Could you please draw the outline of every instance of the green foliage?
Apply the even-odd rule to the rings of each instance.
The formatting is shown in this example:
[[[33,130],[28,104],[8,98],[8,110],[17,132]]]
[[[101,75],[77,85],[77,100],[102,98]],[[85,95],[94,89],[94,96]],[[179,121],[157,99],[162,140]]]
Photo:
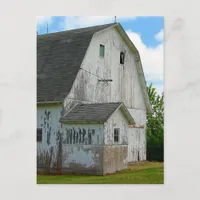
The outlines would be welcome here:
[[[164,161],[164,96],[163,92],[161,96],[157,93],[155,88],[152,87],[151,83],[147,88],[147,89],[152,107],[152,111],[153,111],[152,115],[148,115],[147,118],[147,160],[152,161]]]

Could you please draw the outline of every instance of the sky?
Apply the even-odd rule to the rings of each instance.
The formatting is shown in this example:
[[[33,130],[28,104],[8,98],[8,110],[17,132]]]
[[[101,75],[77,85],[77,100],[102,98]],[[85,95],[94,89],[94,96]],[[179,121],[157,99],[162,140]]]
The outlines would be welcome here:
[[[146,81],[148,86],[151,82],[159,94],[160,94],[164,91],[163,82],[164,62],[163,58],[163,54],[164,24],[164,17],[160,16],[152,17],[123,16],[122,16],[116,16],[116,21],[120,23],[138,50],[140,54]],[[113,23],[115,19],[114,16],[53,16],[36,16],[37,22],[37,28],[38,34],[42,34],[46,33],[46,25],[48,22],[48,32],[50,33],[79,28],[110,23]]]

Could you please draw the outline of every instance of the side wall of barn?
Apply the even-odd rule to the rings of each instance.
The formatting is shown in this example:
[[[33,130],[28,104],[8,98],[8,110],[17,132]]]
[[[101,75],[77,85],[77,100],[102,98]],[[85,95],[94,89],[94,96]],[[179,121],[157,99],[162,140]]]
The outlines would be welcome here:
[[[104,125],[104,152],[103,173],[106,174],[114,173],[117,171],[119,171],[127,168],[128,147],[128,125],[127,121],[122,113],[120,109],[117,110],[117,111],[113,113],[113,114]],[[114,129],[118,129],[119,131],[119,141],[117,142],[114,141]]]
[[[71,100],[80,101],[84,101],[89,103],[98,102],[96,103],[117,102],[123,102],[129,108],[142,110],[146,110],[146,108],[143,96],[141,85],[139,79],[139,75],[136,66],[135,57],[119,34],[115,27],[95,34],[93,37],[79,71],[70,93],[66,99],[64,106],[67,106],[67,102]],[[100,44],[105,45],[105,54],[102,58],[99,53],[100,49]],[[125,60],[124,65],[120,64],[120,52],[125,52]],[[104,80],[106,79],[111,79],[111,82],[103,82],[98,80]]]
[[[63,155],[62,165],[63,169],[63,173],[71,172],[76,173],[93,174],[98,175],[102,175],[103,171],[103,129],[104,129],[103,124],[63,124],[63,141],[62,145]]]
[[[128,162],[134,162],[140,160],[146,160],[146,109],[141,86],[135,60],[135,56],[130,50],[116,29],[112,28],[95,34],[88,48],[87,52],[72,88],[67,98],[65,99],[64,104],[65,109],[64,112],[79,102],[89,103],[124,102],[125,105],[129,110],[134,119],[138,125],[144,125],[144,129],[132,128],[128,129],[129,146],[128,151]],[[100,44],[105,45],[105,54],[104,58],[100,57],[99,52]],[[120,64],[120,52],[125,52],[125,60],[124,65]],[[98,80],[102,79],[111,79],[113,82],[103,82]]]
[[[38,105],[37,108],[37,128],[41,128],[42,130],[42,140],[41,142],[37,142],[37,167],[38,171],[48,171],[53,168],[60,168],[61,166],[61,156],[60,139],[61,133],[60,135],[61,125],[59,121],[61,114],[61,105],[56,104],[52,105],[48,104],[45,105]]]
[[[146,111],[132,109],[128,109],[131,114],[133,117],[136,123],[137,124],[145,127],[143,128],[129,128],[128,135],[128,144],[129,142],[128,151],[128,162],[131,163],[139,161],[145,161],[146,159]]]
[[[38,172],[53,173],[69,173],[73,172],[77,173],[92,174],[102,175],[103,165],[103,128],[104,130],[103,124],[61,124],[59,120],[61,116],[62,105],[41,105],[37,107],[37,128],[42,128],[42,141],[37,143],[37,168]]]

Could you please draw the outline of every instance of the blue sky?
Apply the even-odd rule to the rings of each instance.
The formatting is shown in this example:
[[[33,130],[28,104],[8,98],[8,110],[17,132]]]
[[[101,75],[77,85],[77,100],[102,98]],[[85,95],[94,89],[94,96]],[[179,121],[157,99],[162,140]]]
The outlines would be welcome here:
[[[148,85],[152,82],[158,93],[163,92],[163,65],[164,67],[163,58],[163,53],[164,21],[164,17],[160,16],[156,17],[146,17],[124,16],[116,16],[117,22],[120,22],[122,26],[139,51],[141,58],[145,75],[146,80]],[[49,33],[54,32],[72,29],[90,26],[102,24],[110,23],[114,22],[114,16],[63,16],[59,17],[45,16],[37,16],[37,28],[38,34],[42,34],[46,33],[46,25],[48,22],[48,29]]]

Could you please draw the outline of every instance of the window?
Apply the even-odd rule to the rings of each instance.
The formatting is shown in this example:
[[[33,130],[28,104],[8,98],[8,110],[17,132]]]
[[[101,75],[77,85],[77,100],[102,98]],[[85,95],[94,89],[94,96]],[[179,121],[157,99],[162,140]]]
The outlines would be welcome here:
[[[104,57],[105,51],[105,46],[100,44],[100,56],[103,57]]]
[[[42,128],[37,128],[37,142],[42,142]]]
[[[119,128],[115,128],[114,131],[114,142],[119,142],[119,135],[120,129]]]
[[[120,64],[124,64],[125,57],[125,53],[121,52],[120,53]]]

